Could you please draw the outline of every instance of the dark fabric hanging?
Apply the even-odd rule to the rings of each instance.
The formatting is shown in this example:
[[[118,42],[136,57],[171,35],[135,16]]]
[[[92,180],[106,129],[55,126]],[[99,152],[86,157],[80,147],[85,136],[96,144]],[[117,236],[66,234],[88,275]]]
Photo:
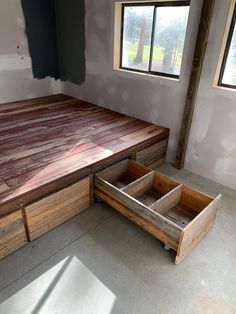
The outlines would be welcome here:
[[[26,33],[28,40],[29,50],[32,61],[32,66],[34,78],[41,79],[46,77],[50,77],[64,81],[70,81],[76,84],[84,83],[85,77],[85,7],[84,0],[21,0],[25,21]]]
[[[85,11],[85,6],[83,0],[56,0],[55,8],[56,8],[57,35],[58,39],[59,63],[60,73],[60,77],[62,81],[70,81],[76,84],[81,84],[85,79]]]
[[[56,21],[54,0],[21,0],[22,6],[23,11],[25,19],[25,30],[28,41],[29,50],[32,62],[32,67],[34,78],[41,79],[48,77],[52,77],[56,79],[60,78],[58,51],[57,40]]]

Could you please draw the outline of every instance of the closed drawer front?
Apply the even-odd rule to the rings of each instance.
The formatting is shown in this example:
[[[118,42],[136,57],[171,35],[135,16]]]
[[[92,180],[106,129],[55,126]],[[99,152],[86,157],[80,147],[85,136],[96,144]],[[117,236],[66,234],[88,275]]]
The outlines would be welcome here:
[[[68,220],[90,206],[90,183],[89,176],[77,183],[55,193],[37,202],[30,205],[25,208],[26,217],[29,231],[30,240],[33,240],[38,237],[45,233],[49,230]]]
[[[166,155],[168,143],[168,139],[166,139],[164,140],[159,142],[141,151],[137,152],[136,157],[137,162],[149,167],[149,168],[153,169],[159,166],[163,163],[165,162]]]
[[[26,233],[25,230],[22,213],[21,210],[19,210],[15,212],[4,217],[0,218],[0,259],[1,259],[6,256],[13,252],[27,243]]]

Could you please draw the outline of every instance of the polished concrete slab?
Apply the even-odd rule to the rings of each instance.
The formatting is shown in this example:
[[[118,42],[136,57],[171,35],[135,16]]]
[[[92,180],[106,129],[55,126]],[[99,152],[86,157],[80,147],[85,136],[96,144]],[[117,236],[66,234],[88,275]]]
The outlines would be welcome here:
[[[155,313],[172,314],[232,314],[236,312],[236,191],[230,189],[184,170],[178,171],[166,163],[158,169],[159,171],[190,185],[204,192],[212,195],[223,194],[223,199],[219,209],[216,224],[210,233],[183,263],[177,266],[174,263],[174,253],[164,251],[160,242],[130,222],[103,203],[97,203],[86,211],[18,251],[0,262],[0,313],[28,313],[36,314],[40,313],[119,314],[150,314]]]

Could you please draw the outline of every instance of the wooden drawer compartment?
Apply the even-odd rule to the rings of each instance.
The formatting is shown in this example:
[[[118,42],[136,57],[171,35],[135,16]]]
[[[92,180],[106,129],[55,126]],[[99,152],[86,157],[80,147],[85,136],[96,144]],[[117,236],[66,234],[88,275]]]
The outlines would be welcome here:
[[[0,218],[0,259],[1,259],[17,250],[18,249],[23,246],[27,243],[27,240],[23,218],[21,210],[19,210],[6,216]]]
[[[105,177],[99,173],[95,175],[95,195],[102,199],[115,208],[128,218],[158,238],[177,252],[176,264],[183,260],[208,232],[214,223],[216,215],[216,210],[222,195],[214,199],[195,190],[183,185],[176,181],[157,172],[152,171],[122,187],[116,184],[118,182],[113,180],[107,181]],[[138,169],[140,165],[136,162],[136,168]]]
[[[122,161],[117,163],[116,164],[109,167],[104,170],[101,171],[96,175],[100,178],[111,184],[119,189],[123,189],[124,188],[129,184],[140,178],[146,174],[151,172],[151,170],[144,166],[132,160],[126,159]]]
[[[30,240],[34,240],[48,231],[52,229],[76,215],[90,206],[90,181],[89,177],[88,177],[70,186],[26,207],[25,210],[26,217],[29,233]]]
[[[180,184],[176,181],[161,174],[151,170],[151,172],[142,177],[134,182],[131,183],[121,190],[123,191],[148,207],[155,210],[156,205],[159,204],[159,200],[163,198],[167,193],[169,202],[173,199],[178,192],[180,188]]]
[[[167,149],[168,143],[168,139],[166,139],[159,142],[136,153],[136,161],[144,165],[149,167],[150,169],[154,169],[159,166],[165,162]]]
[[[141,177],[139,172],[138,179],[125,186],[121,186],[117,185],[117,181],[110,178],[108,174],[111,173],[115,166],[110,167],[104,171],[100,172],[95,175],[95,195],[108,203],[120,211],[120,205],[125,207],[125,209],[135,213],[135,222],[137,223],[137,219],[145,219],[138,224],[143,226],[148,222],[149,226],[151,224],[157,228],[154,233],[158,232],[158,238],[172,247],[177,250],[178,245],[180,238],[182,229],[178,226],[155,211],[149,206],[150,201],[148,198],[148,204],[139,200],[139,195],[141,195],[145,189],[148,193],[150,197],[151,192],[147,190],[151,190],[150,180],[154,180],[154,171],[151,171],[142,165],[132,161],[132,163],[136,169],[145,169],[145,172],[149,172]],[[176,181],[170,179],[165,185],[162,181],[160,184],[161,188],[160,189],[161,193],[175,189],[178,184]],[[153,196],[151,196],[151,199],[155,198],[152,203],[155,203],[162,195],[155,193],[159,191],[155,191]],[[169,201],[169,199],[164,199],[163,202]],[[105,171],[106,175],[104,176]],[[134,221],[134,219],[130,219]]]

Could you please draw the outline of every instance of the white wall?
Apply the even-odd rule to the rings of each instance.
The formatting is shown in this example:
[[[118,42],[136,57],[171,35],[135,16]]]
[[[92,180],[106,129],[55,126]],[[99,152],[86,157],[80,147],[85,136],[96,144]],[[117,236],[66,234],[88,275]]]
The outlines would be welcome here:
[[[113,70],[114,0],[86,0],[86,46],[87,77],[85,83],[79,87],[69,83],[63,83],[63,89],[65,93],[142,119],[171,129],[171,135],[168,152],[168,161],[174,161],[176,153],[187,89],[202,2],[201,0],[192,0],[185,51],[180,82],[163,78],[150,77]],[[216,5],[212,28],[198,98],[185,167],[194,172],[236,189],[236,92],[223,91],[212,87],[222,39],[230,0],[216,0]]]
[[[236,91],[225,90],[220,88],[213,88],[213,84],[220,53],[221,46],[224,34],[230,4],[230,0],[216,0],[213,22],[211,29],[210,35],[200,86],[195,114],[191,132],[191,135],[186,158],[185,168],[199,174],[236,189]]]
[[[0,3],[0,103],[48,95],[61,92],[61,86],[60,82],[49,78],[42,80],[33,79],[31,67],[31,60],[29,56],[26,37],[24,31],[24,21],[21,6],[21,0],[1,0]],[[17,45],[20,45],[20,50],[24,57],[23,61],[17,54]]]

